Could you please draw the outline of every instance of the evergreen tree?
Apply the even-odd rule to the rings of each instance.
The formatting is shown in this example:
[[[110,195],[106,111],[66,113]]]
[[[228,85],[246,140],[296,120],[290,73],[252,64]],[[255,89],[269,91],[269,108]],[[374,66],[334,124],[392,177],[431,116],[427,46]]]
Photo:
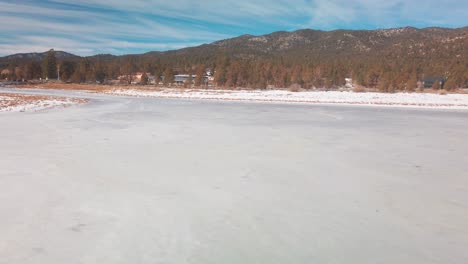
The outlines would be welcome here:
[[[55,54],[55,52],[52,48],[51,50],[49,50],[44,60],[43,61],[43,68],[42,70],[43,74],[43,78],[47,79],[56,79],[57,77],[57,62]]]
[[[456,89],[457,87],[456,80],[453,78],[448,78],[444,85],[444,89],[448,91],[452,91]]]
[[[162,79],[161,78],[163,74],[163,70],[161,69],[163,69],[161,65],[157,65],[156,64],[154,73],[155,83],[156,87]]]
[[[98,82],[102,84],[105,81],[106,77],[106,73],[105,66],[101,61],[97,61],[93,68],[94,70],[94,76],[93,80]]]
[[[70,81],[74,83],[81,83],[82,81],[82,79],[79,68],[76,68],[70,78]]]
[[[35,61],[30,61],[32,62],[28,62],[25,67],[25,78],[29,80],[35,79],[39,79],[42,75],[42,69],[40,63]]]
[[[199,87],[200,86],[204,84],[203,81],[204,83],[205,74],[205,70],[206,68],[204,64],[202,64],[197,66],[195,74],[196,74],[195,81],[195,86]]]
[[[417,79],[415,75],[414,75],[407,81],[406,86],[406,91],[411,92],[415,91],[415,90],[417,87]]]
[[[214,80],[217,85],[220,86],[224,86],[227,80],[227,68],[229,64],[229,60],[226,56],[222,55],[217,59],[217,61],[214,76]]]
[[[186,84],[187,88],[191,88],[191,87],[193,83],[193,77],[192,73],[189,73],[189,76],[186,82],[187,86]]]
[[[143,73],[141,77],[140,84],[143,85],[147,85],[149,80],[149,78],[146,73]]]
[[[75,70],[75,63],[74,63],[70,61],[63,61],[61,65],[61,73],[60,71],[61,76],[60,77],[62,81],[69,81]]]
[[[169,86],[174,82],[174,73],[171,67],[167,67],[165,71],[164,72],[164,82],[163,80],[164,85]]]
[[[127,84],[131,84],[133,81],[135,77],[135,73],[137,69],[137,67],[132,57],[127,57],[122,69],[122,73],[124,76],[124,80]]]

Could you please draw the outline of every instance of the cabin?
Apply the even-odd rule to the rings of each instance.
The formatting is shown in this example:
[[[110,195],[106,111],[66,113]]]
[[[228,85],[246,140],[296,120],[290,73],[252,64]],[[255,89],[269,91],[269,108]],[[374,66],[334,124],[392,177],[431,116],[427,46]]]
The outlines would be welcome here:
[[[136,72],[136,73],[129,75],[122,75],[118,77],[118,80],[123,83],[125,83],[129,82],[132,84],[139,84],[143,75],[146,74],[146,77],[147,75],[149,79],[148,80],[150,84],[151,82],[151,76],[153,76],[153,83],[154,81],[154,76],[147,72],[148,73],[142,72]],[[131,80],[128,80],[129,79]]]
[[[182,74],[176,74],[178,75],[174,75],[174,83],[178,85],[182,85],[187,82],[190,81],[191,81],[193,84],[195,80],[197,76],[198,75]],[[208,81],[208,76],[204,76],[203,79],[203,83],[207,83]]]
[[[353,79],[351,78],[345,78],[345,87],[348,88],[352,88],[354,87],[353,83]]]
[[[156,79],[155,75],[149,75],[148,78],[148,83],[151,84],[156,84]]]
[[[174,75],[174,83],[179,84],[183,84],[189,80],[193,82],[193,80],[196,76],[195,75],[183,74],[176,74],[178,75]]]
[[[432,88],[435,82],[439,82],[440,86],[440,89],[443,89],[444,87],[445,81],[446,83],[447,78],[443,77],[424,77],[422,83],[424,88]]]

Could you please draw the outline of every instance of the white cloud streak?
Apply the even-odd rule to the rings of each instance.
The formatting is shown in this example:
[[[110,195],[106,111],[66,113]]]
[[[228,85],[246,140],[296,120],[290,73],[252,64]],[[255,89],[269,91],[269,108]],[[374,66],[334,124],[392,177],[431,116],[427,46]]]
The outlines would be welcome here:
[[[468,22],[468,1],[447,0],[442,6],[437,0],[418,1],[388,0],[281,0],[274,1],[264,0],[202,0],[198,1],[186,0],[106,0],[90,0],[72,1],[68,0],[26,1],[19,0],[15,2],[0,0],[0,55],[21,52],[42,51],[52,47],[83,55],[108,52],[117,54],[155,50],[174,49],[213,41],[246,33],[259,34],[277,30],[291,30],[307,27],[329,30],[340,28],[374,28],[407,26],[446,26],[453,27],[466,26]]]

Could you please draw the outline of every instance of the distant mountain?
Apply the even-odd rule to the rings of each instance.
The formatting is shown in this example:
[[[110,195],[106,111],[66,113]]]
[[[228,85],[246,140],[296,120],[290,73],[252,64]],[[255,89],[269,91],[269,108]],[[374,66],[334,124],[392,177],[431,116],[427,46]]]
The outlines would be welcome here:
[[[215,42],[210,45],[222,49],[229,50],[238,54],[261,53],[268,55],[275,54],[285,54],[298,51],[310,54],[366,54],[374,52],[381,52],[384,50],[394,50],[398,49],[410,52],[417,50],[417,47],[423,46],[428,44],[457,43],[466,43],[468,35],[468,27],[457,29],[431,28],[419,29],[410,27],[405,28],[374,30],[346,30],[324,31],[307,29],[290,32],[276,32],[271,34],[260,36],[256,36],[246,35],[231,39]]]
[[[101,54],[87,57],[93,59],[103,59],[107,60],[125,56],[158,58],[159,57],[187,56],[200,57],[213,56],[220,53],[240,58],[246,58],[272,56],[281,56],[297,54],[306,55],[336,56],[343,55],[360,55],[390,53],[395,52],[401,55],[409,55],[414,54],[429,55],[425,52],[434,52],[434,48],[438,51],[464,51],[466,57],[468,38],[468,27],[453,29],[436,27],[420,29],[409,27],[401,28],[373,30],[341,30],[327,31],[304,29],[291,32],[281,31],[259,36],[245,35],[229,39],[222,40],[200,46],[162,52],[158,51],[152,51],[147,53],[116,56],[108,54]],[[40,53],[23,53],[0,57],[0,62],[16,60],[42,60],[48,52]],[[59,60],[68,59],[75,59],[80,56],[62,51],[56,51],[56,55]]]
[[[46,52],[38,53],[21,53],[10,55],[4,57],[0,57],[0,61],[15,61],[32,60],[39,61],[44,59],[47,55],[47,50]],[[61,60],[73,58],[79,58],[79,56],[69,53],[62,51],[55,51],[55,56],[56,54],[57,59]]]
[[[376,30],[345,30],[325,31],[306,29],[290,32],[281,31],[261,36],[244,35],[237,37],[199,46],[164,52],[152,52],[141,55],[147,57],[168,57],[173,58],[179,56],[199,58],[210,58],[220,53],[237,58],[274,57],[329,57],[361,55],[366,56],[377,56],[391,54],[397,56],[409,56],[413,55],[424,56],[429,56],[433,53],[439,53],[444,57],[455,55],[465,56],[468,49],[468,27],[455,29],[441,28],[429,28],[419,29],[411,27]]]

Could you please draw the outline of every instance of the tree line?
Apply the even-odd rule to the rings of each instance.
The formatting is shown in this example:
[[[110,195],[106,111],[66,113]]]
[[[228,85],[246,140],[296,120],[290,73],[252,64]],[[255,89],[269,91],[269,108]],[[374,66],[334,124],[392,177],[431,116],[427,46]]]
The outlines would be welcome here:
[[[290,56],[286,57],[278,56],[269,58],[261,57],[241,58],[220,53],[213,57],[192,59],[173,57],[169,59],[129,55],[109,58],[105,56],[98,56],[57,60],[54,50],[50,50],[42,61],[30,61],[10,64],[8,76],[1,76],[11,80],[58,79],[65,82],[80,83],[105,83],[119,78],[122,82],[128,84],[133,83],[136,72],[145,72],[144,76],[141,81],[143,85],[149,83],[147,73],[155,76],[156,83],[163,82],[164,85],[171,85],[174,81],[174,74],[189,74],[194,76],[193,81],[195,86],[203,85],[203,77],[207,71],[212,72],[214,79],[214,85],[221,88],[250,88],[254,89],[298,87],[305,89],[320,88],[333,89],[345,85],[345,78],[352,78],[355,85],[364,87],[375,88],[383,92],[406,91],[413,91],[418,88],[418,83],[426,76],[447,78],[444,88],[448,90],[468,86],[468,62],[464,60],[439,60],[431,61],[424,58],[415,58],[411,57],[396,59],[390,56],[386,58],[360,57],[352,57],[348,56],[329,58],[312,57],[306,58]]]

